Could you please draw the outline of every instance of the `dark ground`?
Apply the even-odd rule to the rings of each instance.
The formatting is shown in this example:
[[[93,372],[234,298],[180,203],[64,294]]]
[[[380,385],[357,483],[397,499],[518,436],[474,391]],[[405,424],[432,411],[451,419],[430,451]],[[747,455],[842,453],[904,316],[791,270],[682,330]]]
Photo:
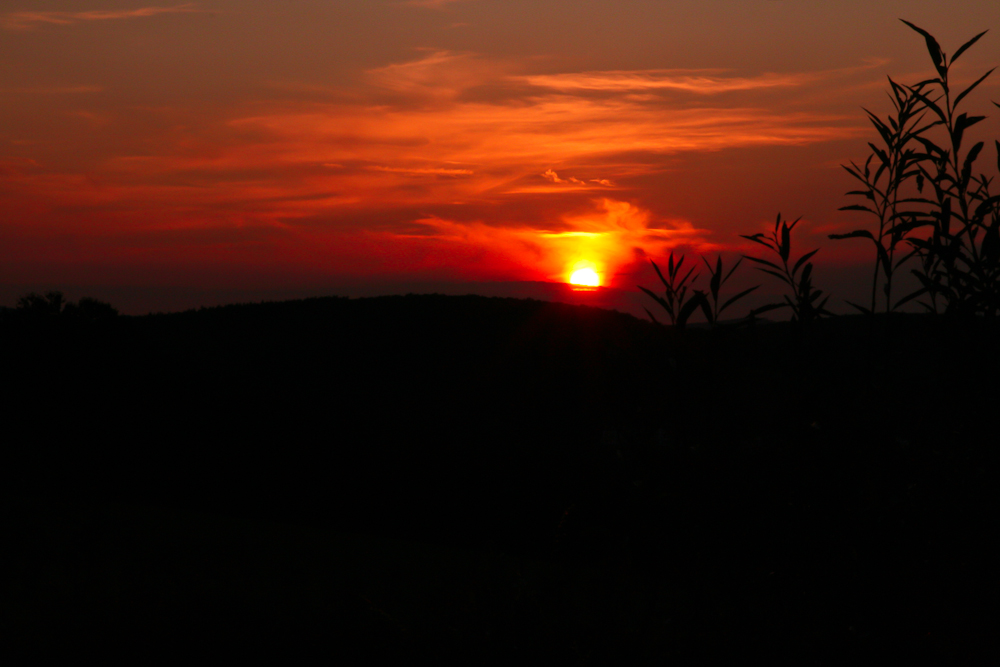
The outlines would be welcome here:
[[[801,329],[786,323],[680,334],[613,312],[526,300],[472,297],[409,296],[351,300],[334,298],[218,308],[170,315],[93,319],[2,314],[5,505],[11,531],[4,624],[36,652],[73,647],[175,646],[201,637],[242,649],[279,645],[281,651],[503,663],[535,656],[559,663],[648,662],[738,649],[821,657],[842,649],[864,655],[879,647],[949,656],[992,639],[998,623],[996,574],[998,327],[912,315],[874,321],[846,316]]]

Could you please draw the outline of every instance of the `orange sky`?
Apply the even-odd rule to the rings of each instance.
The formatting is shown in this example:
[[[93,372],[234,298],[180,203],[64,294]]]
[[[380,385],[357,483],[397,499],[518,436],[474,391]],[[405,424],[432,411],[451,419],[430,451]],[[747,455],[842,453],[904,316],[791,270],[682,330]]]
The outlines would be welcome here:
[[[947,52],[982,29],[994,28],[955,68],[969,82],[1000,61],[1000,2],[797,2],[790,0],[594,0],[380,0],[268,2],[233,0],[176,3],[9,0],[0,5],[0,303],[9,305],[24,290],[53,288],[121,300],[131,312],[190,306],[240,296],[399,292],[435,284],[475,292],[475,285],[564,280],[581,264],[598,270],[605,284],[625,290],[656,282],[645,258],[663,259],[670,251],[739,253],[739,234],[760,231],[778,213],[803,219],[798,247],[818,247],[817,281],[827,280],[837,300],[857,298],[853,262],[868,259],[865,245],[827,241],[825,234],[857,227],[864,219],[838,211],[852,185],[838,165],[867,156],[866,141],[874,139],[860,106],[886,111],[885,76],[912,83],[931,71],[922,40],[896,20],[901,16],[933,32]],[[987,112],[1000,95],[1000,75],[978,88],[969,110]],[[976,128],[983,139],[1000,136],[997,113]],[[983,162],[996,164],[990,147]]]

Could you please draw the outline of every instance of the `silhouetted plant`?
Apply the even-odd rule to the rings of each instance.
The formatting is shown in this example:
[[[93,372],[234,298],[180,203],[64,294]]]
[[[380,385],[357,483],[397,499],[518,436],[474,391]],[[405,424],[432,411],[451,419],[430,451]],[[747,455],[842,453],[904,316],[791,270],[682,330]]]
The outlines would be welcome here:
[[[683,256],[675,263],[672,251],[668,261],[668,269],[666,278],[655,262],[651,262],[665,288],[665,296],[661,297],[650,290],[640,286],[640,289],[657,301],[667,311],[671,323],[679,329],[683,329],[691,315],[700,308],[710,326],[717,324],[722,313],[730,306],[760,287],[759,285],[747,289],[728,299],[720,305],[720,291],[742,262],[741,257],[728,272],[724,271],[721,255],[717,256],[715,268],[702,256],[710,275],[709,292],[693,289],[690,297],[686,301],[688,287],[694,283],[698,276],[691,277],[694,267],[681,277],[680,270],[685,258]],[[659,322],[649,309],[644,309],[654,322]]]
[[[702,258],[711,276],[709,290],[711,298],[711,305],[704,292],[696,289],[696,294],[700,295],[699,304],[709,324],[713,325],[717,323],[722,313],[731,305],[760,287],[759,285],[749,288],[726,300],[720,307],[719,302],[719,295],[720,289],[729,279],[743,261],[742,256],[727,273],[723,274],[722,256],[718,254],[715,268],[706,260]]]
[[[776,277],[790,287],[792,292],[791,296],[785,296],[784,302],[772,303],[757,308],[750,314],[754,316],[772,310],[787,307],[791,308],[793,321],[808,322],[825,315],[832,315],[824,308],[829,296],[826,296],[817,306],[816,302],[822,294],[822,290],[814,289],[812,285],[812,275],[813,264],[807,261],[817,253],[818,249],[810,251],[798,259],[790,269],[789,264],[791,253],[791,232],[801,219],[797,219],[790,224],[782,220],[779,212],[773,232],[769,235],[762,233],[739,236],[762,245],[779,255],[781,266],[767,260],[745,255],[746,259],[761,265],[757,269]],[[801,275],[797,274],[802,269]]]
[[[697,276],[692,277],[695,267],[691,267],[682,277],[680,272],[685,259],[682,255],[675,263],[673,251],[668,258],[667,274],[666,278],[656,263],[650,260],[665,289],[663,298],[645,287],[638,287],[662,306],[667,313],[671,324],[680,329],[684,328],[690,316],[705,298],[704,292],[696,291],[691,297],[686,299],[688,291],[689,281],[693,283]],[[659,322],[647,307],[646,312],[654,322]]]
[[[960,103],[992,73],[991,69],[953,98],[950,81],[950,70],[956,60],[986,33],[980,33],[961,46],[949,60],[932,34],[906,21],[902,22],[923,36],[938,76],[918,84],[910,89],[926,110],[934,114],[947,131],[947,146],[942,146],[923,136],[913,137],[924,146],[926,153],[918,164],[917,187],[922,193],[925,180],[933,187],[934,199],[916,198],[911,200],[929,205],[931,211],[912,215],[914,227],[926,225],[932,227],[928,238],[907,239],[921,260],[921,268],[912,271],[921,283],[921,288],[902,299],[901,303],[928,293],[931,303],[918,302],[930,311],[938,313],[938,298],[943,299],[946,313],[995,317],[1000,305],[1000,197],[990,194],[990,179],[983,175],[973,177],[974,165],[985,144],[977,141],[962,157],[961,147],[965,132],[986,118],[957,112]],[[923,90],[928,87],[940,89],[940,95],[934,98]],[[1000,166],[1000,142],[996,143]]]
[[[844,169],[864,185],[864,190],[851,190],[847,194],[865,197],[871,204],[855,204],[842,207],[838,210],[858,210],[872,214],[878,221],[876,232],[861,229],[844,234],[829,234],[830,239],[867,238],[874,243],[876,252],[870,309],[848,301],[851,306],[870,315],[876,310],[877,292],[880,270],[884,277],[885,309],[890,312],[914,296],[905,297],[895,304],[891,302],[892,278],[897,269],[916,253],[915,249],[897,261],[895,256],[897,248],[909,232],[923,224],[915,212],[899,210],[900,204],[914,200],[901,198],[901,188],[912,179],[921,177],[919,163],[928,156],[922,151],[915,150],[912,146],[926,130],[942,123],[938,121],[922,124],[926,112],[923,108],[920,95],[928,82],[923,82],[913,87],[901,85],[889,78],[892,93],[890,99],[896,112],[882,120],[869,110],[864,109],[884,143],[884,149],[869,142],[872,152],[862,167],[852,161],[850,166],[843,165]],[[878,158],[877,168],[872,172],[872,158]]]

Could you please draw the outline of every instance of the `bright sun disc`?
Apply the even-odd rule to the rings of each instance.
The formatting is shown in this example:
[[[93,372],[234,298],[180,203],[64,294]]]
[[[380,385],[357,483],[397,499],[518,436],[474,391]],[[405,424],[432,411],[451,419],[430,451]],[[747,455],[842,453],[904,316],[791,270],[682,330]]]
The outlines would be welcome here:
[[[569,282],[575,285],[590,286],[594,287],[599,286],[600,282],[599,276],[593,269],[587,268],[583,268],[575,271],[571,276]]]

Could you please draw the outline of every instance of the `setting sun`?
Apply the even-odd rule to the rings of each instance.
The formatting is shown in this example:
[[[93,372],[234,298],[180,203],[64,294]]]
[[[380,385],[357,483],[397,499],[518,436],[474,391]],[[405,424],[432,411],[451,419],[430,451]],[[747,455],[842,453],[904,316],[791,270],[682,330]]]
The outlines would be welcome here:
[[[588,286],[595,287],[600,285],[600,277],[592,268],[582,268],[573,272],[569,282],[574,285]]]

